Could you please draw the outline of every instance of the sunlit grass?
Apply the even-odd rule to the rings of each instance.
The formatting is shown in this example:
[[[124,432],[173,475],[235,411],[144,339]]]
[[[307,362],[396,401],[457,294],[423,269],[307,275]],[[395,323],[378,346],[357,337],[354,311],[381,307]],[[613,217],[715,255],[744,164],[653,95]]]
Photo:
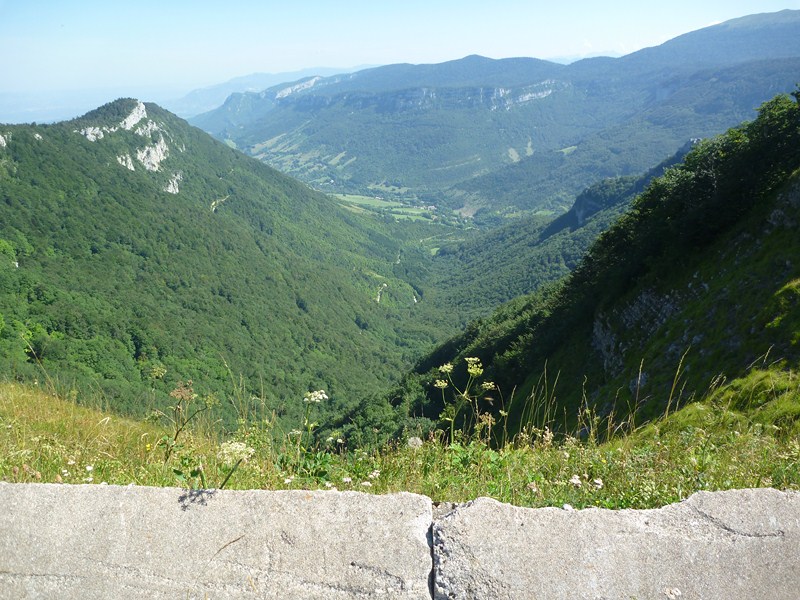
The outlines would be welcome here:
[[[451,444],[449,432],[423,440],[411,437],[372,451],[350,449],[337,439],[313,441],[308,431],[279,432],[273,418],[259,418],[220,438],[211,432],[209,418],[182,432],[169,455],[162,440],[173,436],[171,429],[136,421],[77,405],[38,388],[11,383],[0,384],[0,479],[10,482],[44,482],[168,486],[220,487],[224,481],[226,489],[333,489],[383,493],[406,491],[429,495],[434,501],[461,502],[485,495],[521,506],[556,506],[626,508],[651,508],[683,499],[695,491],[755,487],[800,489],[800,439],[796,425],[800,398],[796,373],[756,370],[743,379],[716,388],[702,400],[688,405],[663,418],[601,443],[589,421],[583,423],[583,437],[553,435],[549,428],[530,429],[498,449],[477,434],[468,437],[456,430]],[[234,467],[231,448],[247,449],[245,459]],[[314,406],[310,404],[306,422],[312,423]]]

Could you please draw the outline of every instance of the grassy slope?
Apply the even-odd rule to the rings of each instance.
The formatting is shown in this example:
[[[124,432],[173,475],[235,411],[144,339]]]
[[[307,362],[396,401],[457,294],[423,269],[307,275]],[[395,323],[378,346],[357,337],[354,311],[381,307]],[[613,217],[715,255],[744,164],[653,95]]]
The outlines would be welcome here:
[[[438,501],[465,501],[482,495],[524,506],[559,506],[567,502],[575,507],[652,508],[685,498],[695,491],[758,487],[800,490],[800,441],[797,435],[772,424],[784,404],[799,405],[798,375],[776,377],[757,370],[698,403],[607,443],[596,443],[591,435],[582,442],[575,437],[552,440],[544,430],[533,431],[500,449],[492,449],[479,437],[449,445],[431,438],[415,449],[403,443],[366,452],[337,445],[335,441],[319,446],[307,444],[307,438],[276,431],[273,418],[260,419],[226,436],[252,447],[253,455],[236,469],[224,487],[241,489],[352,489],[375,493],[410,491],[425,494]],[[100,410],[81,407],[36,387],[3,382],[0,386],[0,481],[219,487],[233,470],[220,455],[223,442],[208,434],[208,421],[184,434],[167,462],[157,440],[172,433],[167,428],[126,419]],[[753,386],[772,390],[754,416],[746,401]],[[772,379],[766,388],[755,380]]]

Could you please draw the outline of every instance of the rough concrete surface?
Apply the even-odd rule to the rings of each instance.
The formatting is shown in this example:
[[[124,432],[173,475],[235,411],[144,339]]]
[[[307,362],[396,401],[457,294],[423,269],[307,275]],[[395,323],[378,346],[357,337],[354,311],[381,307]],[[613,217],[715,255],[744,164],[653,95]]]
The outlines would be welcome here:
[[[598,599],[727,600],[745,599],[794,600],[800,599],[800,494],[763,489],[694,494],[684,502],[656,510],[633,511],[538,509],[517,508],[484,498],[462,505],[433,524],[435,599]]]
[[[261,491],[189,491],[181,489],[84,485],[0,484],[0,598],[148,598],[285,598],[320,599],[381,598],[430,598],[429,579],[432,564],[428,536],[432,516],[430,499],[407,493],[379,496],[351,492]]]

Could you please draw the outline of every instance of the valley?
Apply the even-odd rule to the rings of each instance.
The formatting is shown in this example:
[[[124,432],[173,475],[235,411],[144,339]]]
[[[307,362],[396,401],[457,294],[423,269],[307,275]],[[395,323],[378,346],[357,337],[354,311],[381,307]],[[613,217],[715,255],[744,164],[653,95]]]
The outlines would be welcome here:
[[[800,33],[800,11],[781,11],[711,26],[620,58],[587,59],[566,65],[530,58],[494,60],[475,55],[435,65],[398,64],[341,74],[310,75],[257,91],[232,93],[219,108],[184,121],[158,104],[122,97],[76,119],[50,124],[0,125],[0,374],[6,381],[47,387],[53,394],[139,418],[172,414],[179,398],[189,398],[215,414],[214,431],[242,432],[266,419],[275,440],[291,435],[308,451],[379,448],[410,437],[502,447],[516,434],[586,437],[586,414],[601,424],[655,421],[698,399],[719,402],[722,394],[749,420],[796,434],[797,308],[796,248],[798,139],[797,75],[800,61],[793,42]],[[322,389],[327,400],[312,411],[305,397]],[[747,402],[734,393],[744,380],[755,390]],[[781,395],[763,382],[781,380]]]

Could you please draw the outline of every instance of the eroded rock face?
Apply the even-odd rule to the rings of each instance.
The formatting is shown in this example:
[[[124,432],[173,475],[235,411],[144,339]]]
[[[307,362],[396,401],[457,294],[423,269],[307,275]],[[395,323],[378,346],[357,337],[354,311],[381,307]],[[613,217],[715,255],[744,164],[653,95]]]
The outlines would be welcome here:
[[[722,600],[766,598],[773,600],[796,600],[800,585],[800,494],[764,489],[695,494],[686,501],[656,510],[564,510],[555,508],[535,509],[518,508],[482,498],[460,507],[433,523],[435,599],[475,598],[510,599],[687,599]]]

